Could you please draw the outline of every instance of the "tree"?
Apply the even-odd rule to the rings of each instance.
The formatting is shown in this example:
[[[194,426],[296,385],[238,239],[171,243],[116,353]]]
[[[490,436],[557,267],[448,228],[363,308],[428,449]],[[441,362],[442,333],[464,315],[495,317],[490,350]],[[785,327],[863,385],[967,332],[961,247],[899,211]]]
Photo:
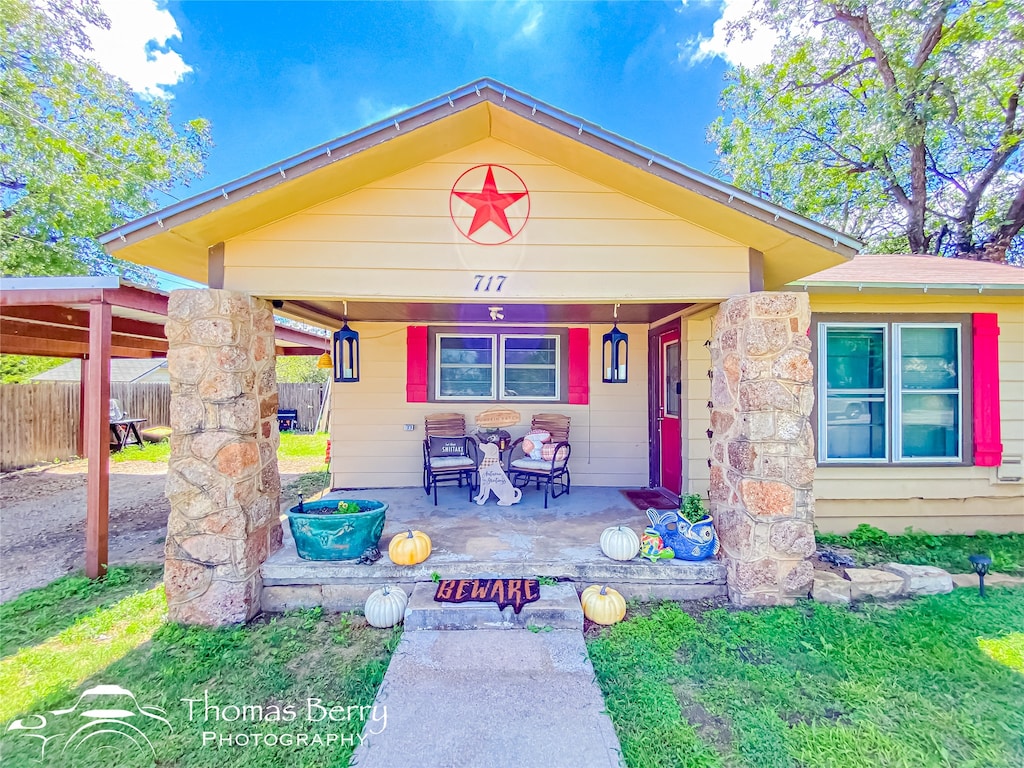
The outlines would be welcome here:
[[[730,72],[721,105],[732,116],[720,118],[709,128],[709,139],[717,143],[721,171],[731,176],[737,185],[859,237],[875,250],[902,250],[999,261],[1020,259],[1024,249],[1019,233],[1024,223],[1024,167],[1020,150],[1024,129],[1024,110],[1019,103],[1024,85],[1024,0],[863,0],[859,2],[812,0],[760,0],[749,16],[729,31],[740,38],[758,26],[767,26],[779,36],[770,62],[752,69],[740,67]]]
[[[109,26],[95,0],[0,0],[0,181],[0,272],[8,275],[90,273],[121,273],[139,281],[148,272],[105,255],[94,236],[153,208],[151,197],[156,189],[168,189],[174,181],[186,181],[200,174],[210,138],[206,120],[194,119],[175,132],[167,101],[137,99],[126,83],[105,72],[83,54],[91,48],[86,32],[88,25]]]
[[[278,383],[326,383],[328,378],[329,370],[316,367],[317,356],[287,356],[281,355],[276,358],[276,374]]]

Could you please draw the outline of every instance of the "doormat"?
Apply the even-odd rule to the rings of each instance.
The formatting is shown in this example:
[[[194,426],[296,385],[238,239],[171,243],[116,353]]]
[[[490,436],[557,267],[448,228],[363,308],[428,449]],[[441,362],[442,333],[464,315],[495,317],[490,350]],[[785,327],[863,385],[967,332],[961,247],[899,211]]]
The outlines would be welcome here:
[[[510,604],[518,615],[524,605],[539,600],[539,581],[531,579],[444,579],[439,581],[434,600],[440,602],[462,603],[467,602],[495,602],[501,611]]]
[[[660,510],[673,510],[679,508],[679,501],[675,498],[658,489],[623,489],[619,491],[639,510],[645,511],[649,508]]]

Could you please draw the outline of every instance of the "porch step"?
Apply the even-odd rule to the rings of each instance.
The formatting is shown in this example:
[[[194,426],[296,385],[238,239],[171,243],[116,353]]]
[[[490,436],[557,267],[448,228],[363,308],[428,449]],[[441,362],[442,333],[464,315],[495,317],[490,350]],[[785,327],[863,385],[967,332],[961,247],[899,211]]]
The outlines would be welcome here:
[[[532,627],[539,629],[568,629],[583,630],[583,612],[575,587],[571,584],[540,585],[540,599],[523,606],[519,614],[515,614],[511,605],[500,611],[495,602],[473,602],[455,603],[435,601],[436,585],[431,582],[415,584],[405,615],[405,630],[526,629]]]

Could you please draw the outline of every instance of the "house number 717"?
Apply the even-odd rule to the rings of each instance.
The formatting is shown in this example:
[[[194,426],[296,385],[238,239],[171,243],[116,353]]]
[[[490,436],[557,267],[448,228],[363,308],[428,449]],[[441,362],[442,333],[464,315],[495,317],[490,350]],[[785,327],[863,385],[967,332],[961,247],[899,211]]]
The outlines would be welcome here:
[[[506,279],[506,275],[481,275],[479,274],[474,276],[475,281],[474,292],[500,292]]]

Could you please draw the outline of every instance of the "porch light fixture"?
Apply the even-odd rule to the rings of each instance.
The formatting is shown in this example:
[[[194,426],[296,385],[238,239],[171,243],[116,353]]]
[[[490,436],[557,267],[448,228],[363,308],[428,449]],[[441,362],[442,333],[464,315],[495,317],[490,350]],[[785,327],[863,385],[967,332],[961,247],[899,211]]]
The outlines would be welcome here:
[[[333,362],[330,353],[325,351],[317,358],[316,367],[319,369],[333,369]]]
[[[613,310],[613,327],[610,332],[603,335],[602,346],[602,357],[603,383],[626,383],[628,378],[628,335],[617,328],[617,312],[620,305],[616,303]]]
[[[347,301],[344,301],[343,327],[333,334],[333,358],[334,382],[358,382],[360,374],[359,355],[359,333],[349,328],[347,321]]]
[[[968,557],[974,571],[979,577],[979,593],[981,597],[985,597],[984,584],[984,578],[988,571],[992,561],[990,557],[979,554],[975,554]]]

